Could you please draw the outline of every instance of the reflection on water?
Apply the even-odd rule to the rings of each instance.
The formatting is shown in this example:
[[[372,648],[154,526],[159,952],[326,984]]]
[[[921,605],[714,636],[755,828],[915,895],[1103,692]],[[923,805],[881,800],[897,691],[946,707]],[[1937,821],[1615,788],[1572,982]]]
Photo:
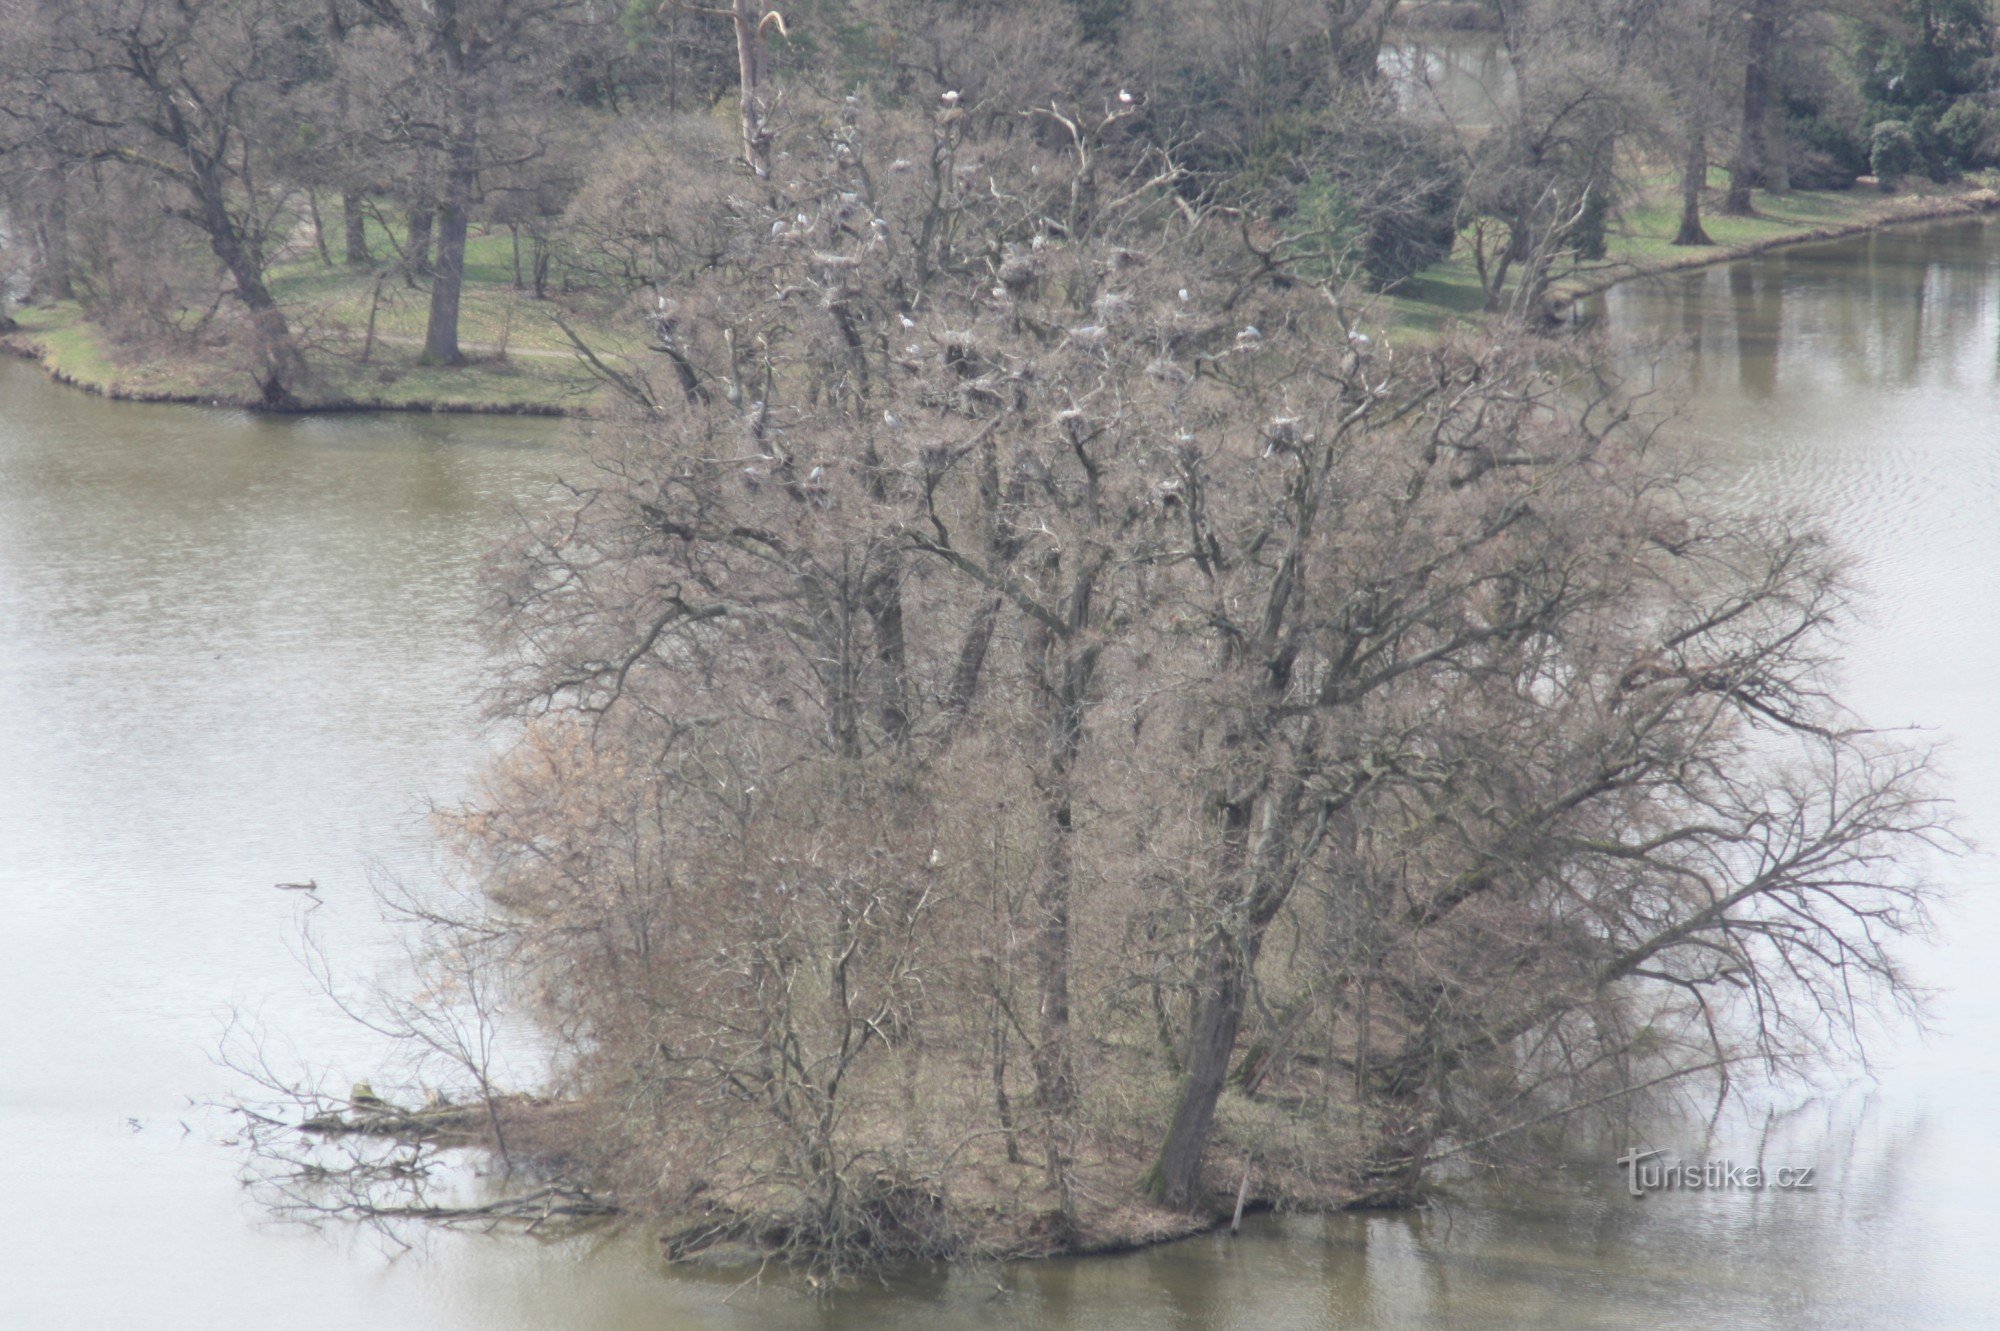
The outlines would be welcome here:
[[[1516,95],[1513,68],[1499,40],[1491,35],[1454,33],[1432,40],[1417,38],[1385,46],[1379,63],[1403,109],[1421,117],[1438,117],[1464,132],[1482,132],[1492,126]]]
[[[181,1100],[220,1084],[204,1057],[225,1004],[247,1005],[324,1060],[352,1049],[305,995],[282,940],[296,902],[269,883],[318,876],[331,940],[352,956],[382,957],[385,941],[360,896],[369,863],[421,870],[420,799],[457,789],[486,747],[469,704],[480,675],[466,583],[496,511],[538,490],[551,434],[534,423],[358,419],[294,422],[100,403],[0,366],[0,1090],[0,1248],[12,1279],[0,1280],[0,1327],[333,1325],[402,1328],[1019,1327],[1985,1327],[2000,1325],[1992,1106],[2000,1103],[2000,912],[1989,858],[1951,865],[1959,894],[1916,972],[1941,991],[1934,1039],[1891,1041],[1874,1085],[1832,1093],[1781,1118],[1688,1125],[1648,1141],[1684,1158],[1817,1165],[1818,1190],[1623,1196],[1613,1154],[1539,1181],[1465,1180],[1439,1209],[1415,1215],[1258,1220],[1245,1239],[1210,1238],[1123,1258],[967,1272],[916,1271],[822,1309],[788,1284],[663,1270],[642,1236],[550,1246],[446,1237],[394,1264],[363,1238],[268,1233],[231,1185],[226,1126]],[[1976,840],[2000,841],[2000,236],[1973,222],[1841,242],[1610,292],[1598,311],[1612,332],[1685,339],[1686,423],[1724,490],[1746,506],[1813,509],[1853,554],[1866,615],[1848,634],[1845,692],[1875,722],[1927,726],[1948,743],[1947,776]]]

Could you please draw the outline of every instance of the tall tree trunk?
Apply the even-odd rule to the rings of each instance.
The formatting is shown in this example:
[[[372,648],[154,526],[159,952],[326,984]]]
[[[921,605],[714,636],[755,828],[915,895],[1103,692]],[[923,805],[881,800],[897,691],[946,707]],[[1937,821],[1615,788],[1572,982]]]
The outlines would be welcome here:
[[[1040,782],[1048,813],[1047,843],[1033,901],[1033,957],[1038,989],[1038,1028],[1032,1059],[1039,1099],[1045,1115],[1045,1165],[1050,1184],[1057,1192],[1062,1216],[1074,1220],[1075,1204],[1072,1182],[1073,1136],[1077,1096],[1071,1034],[1070,925],[1074,872],[1074,770],[1083,740],[1085,715],[1098,649],[1044,639],[1043,656],[1049,673],[1047,766]],[[1087,621],[1088,589],[1072,592]]]
[[[58,183],[49,191],[35,234],[39,261],[32,289],[35,293],[49,299],[66,301],[74,298],[67,204],[63,184]]]
[[[308,189],[307,194],[308,210],[315,247],[324,267],[332,267],[333,263],[326,237],[326,230],[322,214],[319,207],[316,189]]]
[[[1785,113],[1781,109],[1774,114],[1767,112],[1764,127],[1763,159],[1763,184],[1771,193],[1788,194],[1792,191],[1790,172],[1790,150]]]
[[[1066,769],[1055,777],[1063,785],[1050,811],[1050,839],[1034,899],[1034,957],[1039,991],[1037,1041],[1032,1060],[1040,1100],[1045,1114],[1045,1168],[1050,1185],[1057,1190],[1060,1210],[1065,1217],[1074,1217],[1070,1164],[1074,1153],[1071,1137],[1076,1100],[1069,979],[1070,914],[1073,879],[1073,804],[1067,785],[1070,776]]]
[[[373,262],[366,240],[366,220],[362,196],[357,192],[345,192],[341,199],[344,222],[344,262],[350,266],[365,266]]]
[[[766,14],[763,0],[733,0],[732,10],[739,63],[740,117],[744,159],[759,179],[767,179],[770,172],[770,151],[772,136],[766,122],[767,110],[764,87],[766,73],[765,32],[767,26],[775,22],[783,32],[782,20],[774,13]]]
[[[1736,150],[1730,168],[1731,180],[1723,211],[1736,217],[1753,215],[1751,189],[1765,183],[1765,125],[1768,112],[1771,67],[1775,58],[1779,0],[1752,0],[1747,12],[1748,28],[1740,130]]]
[[[477,129],[470,106],[461,105],[450,151],[445,194],[438,210],[436,255],[425,344],[420,360],[427,365],[459,365],[465,361],[459,345],[460,308],[471,196],[477,163]]]
[[[1319,827],[1300,840],[1306,787],[1302,772],[1311,768],[1316,742],[1310,731],[1302,745],[1281,760],[1293,770],[1253,806],[1240,801],[1226,804],[1222,845],[1239,866],[1233,874],[1226,863],[1221,876],[1240,885],[1236,899],[1219,901],[1218,919],[1235,922],[1217,926],[1207,943],[1192,1021],[1183,1090],[1157,1159],[1140,1186],[1159,1203],[1181,1210],[1194,1210],[1200,1202],[1201,1169],[1221,1092],[1229,1073],[1263,939],[1324,831],[1328,811],[1321,812]],[[1282,685],[1273,685],[1271,697],[1282,697]],[[1253,817],[1256,822],[1253,845],[1248,845]]]
[[[1248,981],[1261,940],[1223,935],[1210,944],[1188,1041],[1186,1073],[1181,1094],[1158,1157],[1143,1186],[1158,1203],[1189,1212],[1199,1205],[1202,1165],[1220,1097],[1230,1067],[1248,995]]]
[[[407,240],[405,264],[406,275],[413,283],[416,278],[429,276],[432,270],[432,246],[436,215],[435,208],[427,207],[411,207],[407,215]]]
[[[295,410],[299,404],[292,388],[305,376],[305,365],[283,313],[265,283],[261,256],[241,231],[229,209],[223,178],[216,163],[191,155],[191,172],[186,181],[197,205],[213,252],[230,274],[236,294],[252,316],[257,364],[255,372],[263,405],[270,410]]]
[[[1689,136],[1689,142],[1682,173],[1682,214],[1679,229],[1673,243],[1677,246],[1707,246],[1713,244],[1703,225],[1701,215],[1701,194],[1706,182],[1708,166],[1706,119],[1704,112],[1698,108],[1694,113],[1696,119]]]

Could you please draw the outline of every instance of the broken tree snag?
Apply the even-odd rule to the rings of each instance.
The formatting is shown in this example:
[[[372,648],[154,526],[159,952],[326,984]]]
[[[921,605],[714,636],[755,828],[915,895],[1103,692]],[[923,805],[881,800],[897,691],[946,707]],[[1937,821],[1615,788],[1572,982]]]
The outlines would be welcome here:
[[[778,11],[765,9],[765,0],[732,0],[728,10],[691,6],[692,11],[732,19],[739,63],[741,133],[745,161],[759,179],[769,179],[772,136],[768,123],[766,35],[774,29],[781,38],[789,35],[783,16]]]
[[[495,1145],[500,1134],[520,1129],[532,1134],[536,1127],[552,1124],[573,1108],[566,1101],[526,1095],[504,1095],[458,1104],[447,1102],[433,1092],[431,1102],[418,1109],[403,1108],[377,1096],[365,1081],[355,1085],[346,1113],[335,1111],[314,1115],[297,1124],[301,1132],[322,1137],[354,1135],[442,1145],[482,1147]]]

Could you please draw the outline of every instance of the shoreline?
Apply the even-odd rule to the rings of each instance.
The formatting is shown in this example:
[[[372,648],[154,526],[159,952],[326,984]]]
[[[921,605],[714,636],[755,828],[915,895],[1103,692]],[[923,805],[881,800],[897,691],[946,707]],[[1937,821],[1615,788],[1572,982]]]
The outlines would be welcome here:
[[[76,327],[70,323],[57,328],[21,322],[47,307],[24,306],[0,326],[0,355],[35,365],[52,382],[110,401],[146,404],[175,405],[247,411],[261,415],[290,416],[380,413],[510,416],[545,418],[588,418],[589,408],[548,401],[419,396],[402,398],[347,395],[304,398],[294,409],[272,409],[251,395],[138,387],[114,377],[85,376],[63,366],[60,353],[46,338],[48,334]],[[87,326],[87,319],[75,322]]]
[[[1576,317],[1579,303],[1626,282],[1702,270],[1781,249],[1842,239],[1908,225],[1983,217],[2000,210],[2000,189],[1968,184],[1927,191],[1881,195],[1880,202],[1849,218],[1796,226],[1757,238],[1677,249],[1667,254],[1601,260],[1552,284],[1543,302],[1542,316],[1550,324],[1567,324]],[[87,319],[63,325],[35,327],[32,316],[44,307],[28,306],[0,326],[0,354],[36,364],[53,382],[113,401],[220,408],[274,415],[389,413],[514,416],[554,419],[590,417],[590,408],[543,400],[436,396],[399,397],[342,395],[305,399],[294,409],[275,412],[247,393],[194,392],[136,386],[112,375],[90,376],[69,369],[43,335],[87,324]],[[1473,315],[1453,322],[1476,326],[1484,317]],[[1783,220],[1760,212],[1752,220]],[[1801,195],[1846,193],[1821,191]]]
[[[1739,242],[1685,247],[1675,254],[1647,260],[1605,259],[1583,272],[1551,284],[1544,311],[1554,322],[1566,321],[1575,304],[1627,282],[1702,270],[1781,249],[1832,241],[1915,224],[1979,218],[2000,209],[2000,191],[1980,185],[1940,194],[1881,195],[1884,209],[1872,214]]]
[[[48,348],[17,326],[11,329],[0,328],[0,355],[33,364],[54,383],[110,401],[144,404],[176,405],[254,412],[261,415],[288,416],[376,413],[482,415],[548,418],[585,418],[589,411],[550,403],[415,399],[403,400],[346,398],[307,400],[290,410],[275,410],[251,398],[129,388],[115,382],[105,383],[83,378],[54,364]]]

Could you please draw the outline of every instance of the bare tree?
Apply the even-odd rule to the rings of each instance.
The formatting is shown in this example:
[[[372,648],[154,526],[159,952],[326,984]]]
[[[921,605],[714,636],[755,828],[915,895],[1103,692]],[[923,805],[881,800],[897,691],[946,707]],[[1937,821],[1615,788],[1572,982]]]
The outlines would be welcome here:
[[[252,319],[257,381],[265,406],[290,407],[305,367],[284,314],[265,282],[273,231],[286,218],[289,189],[266,176],[267,146],[259,136],[285,123],[273,102],[300,33],[316,16],[282,0],[164,6],[137,2],[94,4],[78,9],[30,0],[13,0],[0,15],[6,31],[0,94],[12,118],[40,126],[44,150],[72,163],[109,163],[154,176],[179,197],[171,212],[198,230],[231,278],[235,295]]]
[[[1440,1153],[1753,1056],[1781,1066],[1900,986],[1889,944],[1921,919],[1922,890],[1898,859],[1935,824],[1920,761],[1844,723],[1819,686],[1820,636],[1840,601],[1820,545],[1779,525],[1722,521],[1662,482],[1648,433],[1585,361],[1565,376],[1500,347],[1450,347],[1406,361],[1380,352],[1269,242],[1176,202],[1172,165],[1109,173],[1120,116],[1046,112],[1063,151],[1004,136],[970,138],[950,104],[926,127],[878,122],[850,104],[789,148],[795,180],[769,205],[733,198],[666,226],[687,258],[653,303],[660,372],[616,371],[635,417],[602,439],[592,478],[526,539],[502,584],[518,705],[553,715],[511,784],[469,815],[504,928],[565,979],[558,1021],[618,1085],[676,1161],[727,1153],[730,1233],[785,1215],[784,1233],[938,1251],[966,1241],[971,1188],[1016,1136],[1005,1049],[1027,1046],[1054,1234],[1086,1229],[1121,1132],[1156,1137],[1144,1189],[1172,1209],[1201,1208],[1218,1132],[1303,1181],[1405,1197]],[[677,957],[612,949],[632,970],[615,985],[577,968],[572,900],[618,901],[613,918]],[[1300,1108],[1283,1151],[1229,1126],[1231,1099]],[[978,1078],[940,1082],[925,1052],[947,1045],[980,1053]],[[1313,1122],[1359,1119],[1367,1149],[1346,1161]],[[644,869],[596,866],[644,827]],[[1119,1117],[1171,1085],[1172,1113],[1156,1124]],[[638,987],[658,1006],[649,1018],[611,997]],[[629,811],[591,828],[604,789]]]
[[[431,278],[430,307],[421,359],[428,365],[461,365],[459,326],[467,239],[481,165],[495,158],[516,163],[540,151],[532,135],[513,135],[503,150],[491,142],[509,112],[517,129],[551,113],[545,91],[532,89],[534,66],[556,60],[569,43],[570,28],[588,22],[594,11],[580,0],[540,0],[536,3],[493,3],[488,0],[441,0],[422,4],[398,0],[352,0],[357,13],[389,36],[389,42],[367,44],[356,65],[364,81],[381,84],[388,65],[387,95],[359,108],[374,119],[375,132],[437,162],[435,191],[422,193],[412,214],[411,266]],[[431,218],[434,202],[434,252],[427,220],[420,240],[415,217]],[[518,105],[525,100],[540,103],[533,111]]]

